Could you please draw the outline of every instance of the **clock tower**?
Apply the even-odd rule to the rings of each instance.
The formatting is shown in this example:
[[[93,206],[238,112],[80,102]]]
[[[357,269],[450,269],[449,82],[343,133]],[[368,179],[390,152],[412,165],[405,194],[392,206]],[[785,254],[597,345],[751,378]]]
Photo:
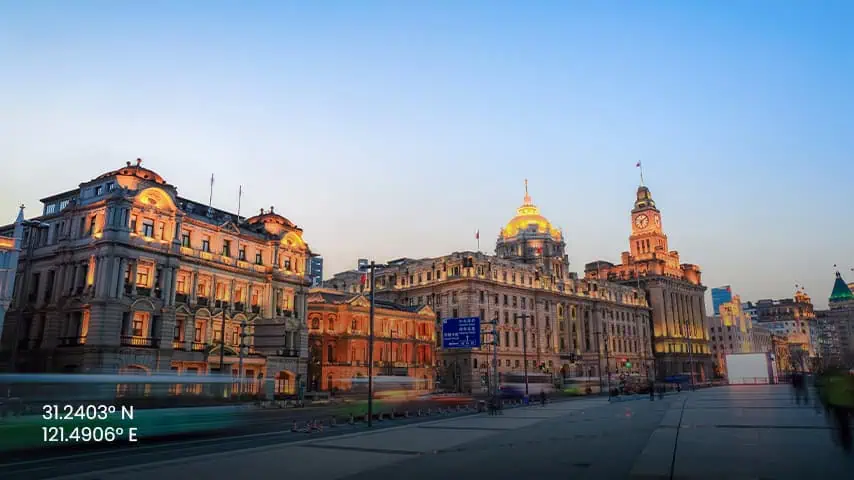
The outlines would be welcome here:
[[[654,258],[656,253],[668,253],[667,236],[663,233],[660,212],[657,208],[649,190],[646,186],[641,185],[638,189],[635,203],[631,213],[632,226],[630,239],[630,248],[631,256],[638,260]]]

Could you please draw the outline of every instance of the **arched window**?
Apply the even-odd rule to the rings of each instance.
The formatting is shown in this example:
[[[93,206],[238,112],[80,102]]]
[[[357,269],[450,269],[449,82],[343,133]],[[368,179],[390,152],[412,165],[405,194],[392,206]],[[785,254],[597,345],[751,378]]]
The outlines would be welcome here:
[[[318,317],[313,317],[311,320],[311,328],[314,329],[319,329],[320,327],[319,322],[320,324],[320,318]]]

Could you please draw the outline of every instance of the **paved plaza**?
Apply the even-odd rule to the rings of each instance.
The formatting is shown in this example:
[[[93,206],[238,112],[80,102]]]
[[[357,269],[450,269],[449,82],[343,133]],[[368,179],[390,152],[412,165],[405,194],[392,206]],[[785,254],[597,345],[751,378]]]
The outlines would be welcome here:
[[[153,463],[63,478],[124,480],[197,478],[232,478],[250,475],[258,479],[291,478],[373,480],[385,478],[430,479],[472,476],[494,479],[559,478],[617,479],[624,478],[734,479],[849,478],[854,472],[854,455],[847,455],[834,445],[824,417],[813,408],[793,405],[787,385],[722,387],[678,394],[651,402],[647,399],[609,403],[604,399],[596,398],[509,410],[500,416],[479,415],[445,419],[371,432],[364,432],[299,442]]]

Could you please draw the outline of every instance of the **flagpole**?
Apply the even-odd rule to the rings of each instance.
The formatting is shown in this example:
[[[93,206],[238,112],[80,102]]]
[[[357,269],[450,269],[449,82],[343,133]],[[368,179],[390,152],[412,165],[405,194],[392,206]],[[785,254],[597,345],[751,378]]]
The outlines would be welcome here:
[[[238,223],[240,220],[241,201],[242,199],[242,185],[239,186],[238,203],[237,215]]]
[[[479,228],[476,233],[477,249],[478,254],[480,252],[479,241]]]
[[[212,194],[214,182],[214,175],[213,173],[211,174],[210,185],[209,203],[208,210],[208,215],[211,216],[212,214]]]

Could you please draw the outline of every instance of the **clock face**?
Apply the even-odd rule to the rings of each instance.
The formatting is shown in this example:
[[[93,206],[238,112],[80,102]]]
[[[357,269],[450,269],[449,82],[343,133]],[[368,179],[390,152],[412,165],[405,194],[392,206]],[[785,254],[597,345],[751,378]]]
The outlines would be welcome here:
[[[635,224],[638,228],[642,229],[646,228],[649,223],[649,219],[647,215],[641,214],[642,215],[638,215],[635,219]]]

